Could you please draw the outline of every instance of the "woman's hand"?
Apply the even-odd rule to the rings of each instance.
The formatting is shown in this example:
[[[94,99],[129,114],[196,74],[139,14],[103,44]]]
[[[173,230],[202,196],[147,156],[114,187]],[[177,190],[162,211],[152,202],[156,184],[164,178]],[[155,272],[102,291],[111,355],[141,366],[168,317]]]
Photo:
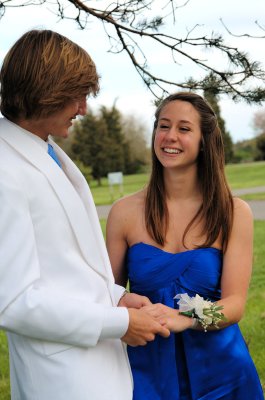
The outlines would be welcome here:
[[[141,308],[144,306],[148,306],[152,305],[151,301],[147,298],[149,297],[139,295],[134,293],[128,293],[126,292],[121,298],[118,304],[118,306],[123,307],[140,309]]]
[[[153,304],[148,306],[144,306],[143,309],[151,316],[157,319],[159,323],[167,328],[172,332],[181,332],[189,328],[192,328],[193,324],[193,319],[180,314],[179,311],[159,303]]]

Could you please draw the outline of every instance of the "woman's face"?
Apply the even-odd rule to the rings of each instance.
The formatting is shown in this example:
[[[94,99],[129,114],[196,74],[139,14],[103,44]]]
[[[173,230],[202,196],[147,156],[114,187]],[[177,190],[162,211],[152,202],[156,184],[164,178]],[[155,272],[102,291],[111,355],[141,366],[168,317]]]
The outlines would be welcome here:
[[[189,102],[178,100],[174,100],[164,106],[160,113],[155,134],[154,149],[156,156],[164,168],[186,167],[196,164],[198,155],[200,150],[202,134],[200,127],[200,116],[196,109]]]

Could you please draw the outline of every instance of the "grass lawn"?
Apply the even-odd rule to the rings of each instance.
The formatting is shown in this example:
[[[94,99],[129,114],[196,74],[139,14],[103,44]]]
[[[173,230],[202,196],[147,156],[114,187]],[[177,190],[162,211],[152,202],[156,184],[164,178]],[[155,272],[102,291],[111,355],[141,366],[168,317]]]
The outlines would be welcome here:
[[[264,337],[265,325],[265,313],[264,309],[265,299],[265,244],[264,239],[265,225],[265,221],[255,221],[254,257],[254,262],[253,273],[249,292],[247,305],[244,318],[240,323],[241,329],[246,340],[251,354],[258,371],[264,389],[265,391],[265,341]],[[0,330],[0,400],[10,400],[8,361],[8,353],[6,339],[4,333]],[[104,233],[106,221],[102,220],[101,225]]]
[[[241,164],[230,164],[226,166],[226,173],[228,181],[232,189],[246,188],[250,187],[265,186],[265,161],[260,161],[262,162],[257,162]]]
[[[3,400],[10,400],[9,375],[8,352],[6,338],[3,332],[1,330],[0,332],[0,399]]]
[[[136,175],[130,175],[124,176],[123,190],[120,194],[120,189],[117,185],[113,187],[113,195],[109,190],[107,178],[102,178],[102,186],[97,186],[97,182],[91,181],[90,186],[96,205],[100,205],[111,204],[120,197],[127,195],[140,190],[145,186],[148,181],[149,174],[138,174]],[[265,186],[265,161],[260,162],[241,164],[230,164],[226,166],[226,173],[228,181],[232,190],[237,189],[261,186]],[[256,193],[258,194],[251,194],[249,198],[243,197],[247,200],[261,200],[265,199],[265,194]]]
[[[91,191],[96,205],[102,205],[111,204],[119,198],[129,194],[133,193],[142,189],[146,184],[148,180],[148,174],[136,174],[134,175],[128,175],[124,176],[124,180],[122,189],[120,192],[120,188],[117,184],[113,186],[113,192],[110,192],[107,178],[102,178],[102,186],[97,186],[97,182],[93,181],[90,184]]]
[[[260,201],[265,201],[265,192],[261,192],[257,193],[253,193],[242,195],[240,195],[240,198],[247,201],[255,200]]]
[[[240,323],[240,326],[247,343],[260,377],[263,387],[265,393],[265,338],[264,334],[265,330],[265,313],[264,309],[265,299],[265,244],[264,240],[265,226],[265,221],[255,221],[254,230],[255,234],[254,241],[254,255],[253,272],[249,291],[247,304],[244,317]]]

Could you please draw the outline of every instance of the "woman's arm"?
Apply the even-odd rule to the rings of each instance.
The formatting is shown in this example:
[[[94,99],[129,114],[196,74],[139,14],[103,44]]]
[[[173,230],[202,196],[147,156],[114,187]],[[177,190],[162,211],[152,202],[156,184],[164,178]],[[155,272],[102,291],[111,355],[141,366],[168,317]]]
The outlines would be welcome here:
[[[124,198],[114,204],[112,207],[107,220],[106,231],[106,243],[109,256],[115,280],[116,283],[126,288],[128,278],[127,274],[127,270],[125,264],[126,253],[128,247],[126,237],[126,210],[124,210]]]
[[[227,319],[226,323],[221,321],[220,326],[225,326],[239,322],[243,315],[247,298],[247,295],[251,277],[253,258],[253,218],[251,210],[247,203],[240,199],[236,198],[234,201],[234,217],[232,229],[227,249],[224,255],[223,262],[223,266],[221,282],[221,299],[218,303],[224,306],[223,312]]]
[[[109,214],[106,229],[106,242],[110,260],[115,280],[115,282],[125,288],[127,286],[128,276],[126,265],[126,255],[128,247],[127,237],[133,227],[130,223],[134,211],[132,211],[131,202],[130,198],[124,198],[114,204]],[[130,308],[140,308],[151,304],[150,300],[147,297],[138,295],[133,293],[126,293],[119,301],[118,305]]]

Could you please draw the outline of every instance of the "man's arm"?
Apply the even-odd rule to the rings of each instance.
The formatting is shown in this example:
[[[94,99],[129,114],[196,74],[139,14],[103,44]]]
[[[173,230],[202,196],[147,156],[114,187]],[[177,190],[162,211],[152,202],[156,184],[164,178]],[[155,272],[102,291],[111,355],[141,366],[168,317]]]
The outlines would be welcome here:
[[[135,322],[129,322],[129,313],[125,307],[110,307],[97,303],[93,303],[89,297],[89,292],[87,298],[70,297],[69,294],[54,288],[46,286],[41,279],[41,275],[34,233],[27,197],[19,183],[5,171],[0,170],[0,235],[1,239],[0,250],[0,327],[5,330],[10,331],[32,338],[83,347],[94,346],[99,340],[107,338],[120,338],[125,335],[129,327],[136,325],[138,318],[134,318]]]
[[[46,286],[42,282],[34,231],[27,197],[17,178],[6,170],[0,169],[0,235],[1,239],[0,250],[0,327],[7,330],[33,338],[65,343],[70,345],[91,346],[95,345],[100,338],[104,325],[108,323],[108,308],[101,304],[91,302],[88,292],[88,298],[69,297],[68,293],[58,291],[57,289]],[[126,331],[128,327],[128,310],[115,307],[112,318],[113,330],[108,331],[111,337],[121,337]]]

